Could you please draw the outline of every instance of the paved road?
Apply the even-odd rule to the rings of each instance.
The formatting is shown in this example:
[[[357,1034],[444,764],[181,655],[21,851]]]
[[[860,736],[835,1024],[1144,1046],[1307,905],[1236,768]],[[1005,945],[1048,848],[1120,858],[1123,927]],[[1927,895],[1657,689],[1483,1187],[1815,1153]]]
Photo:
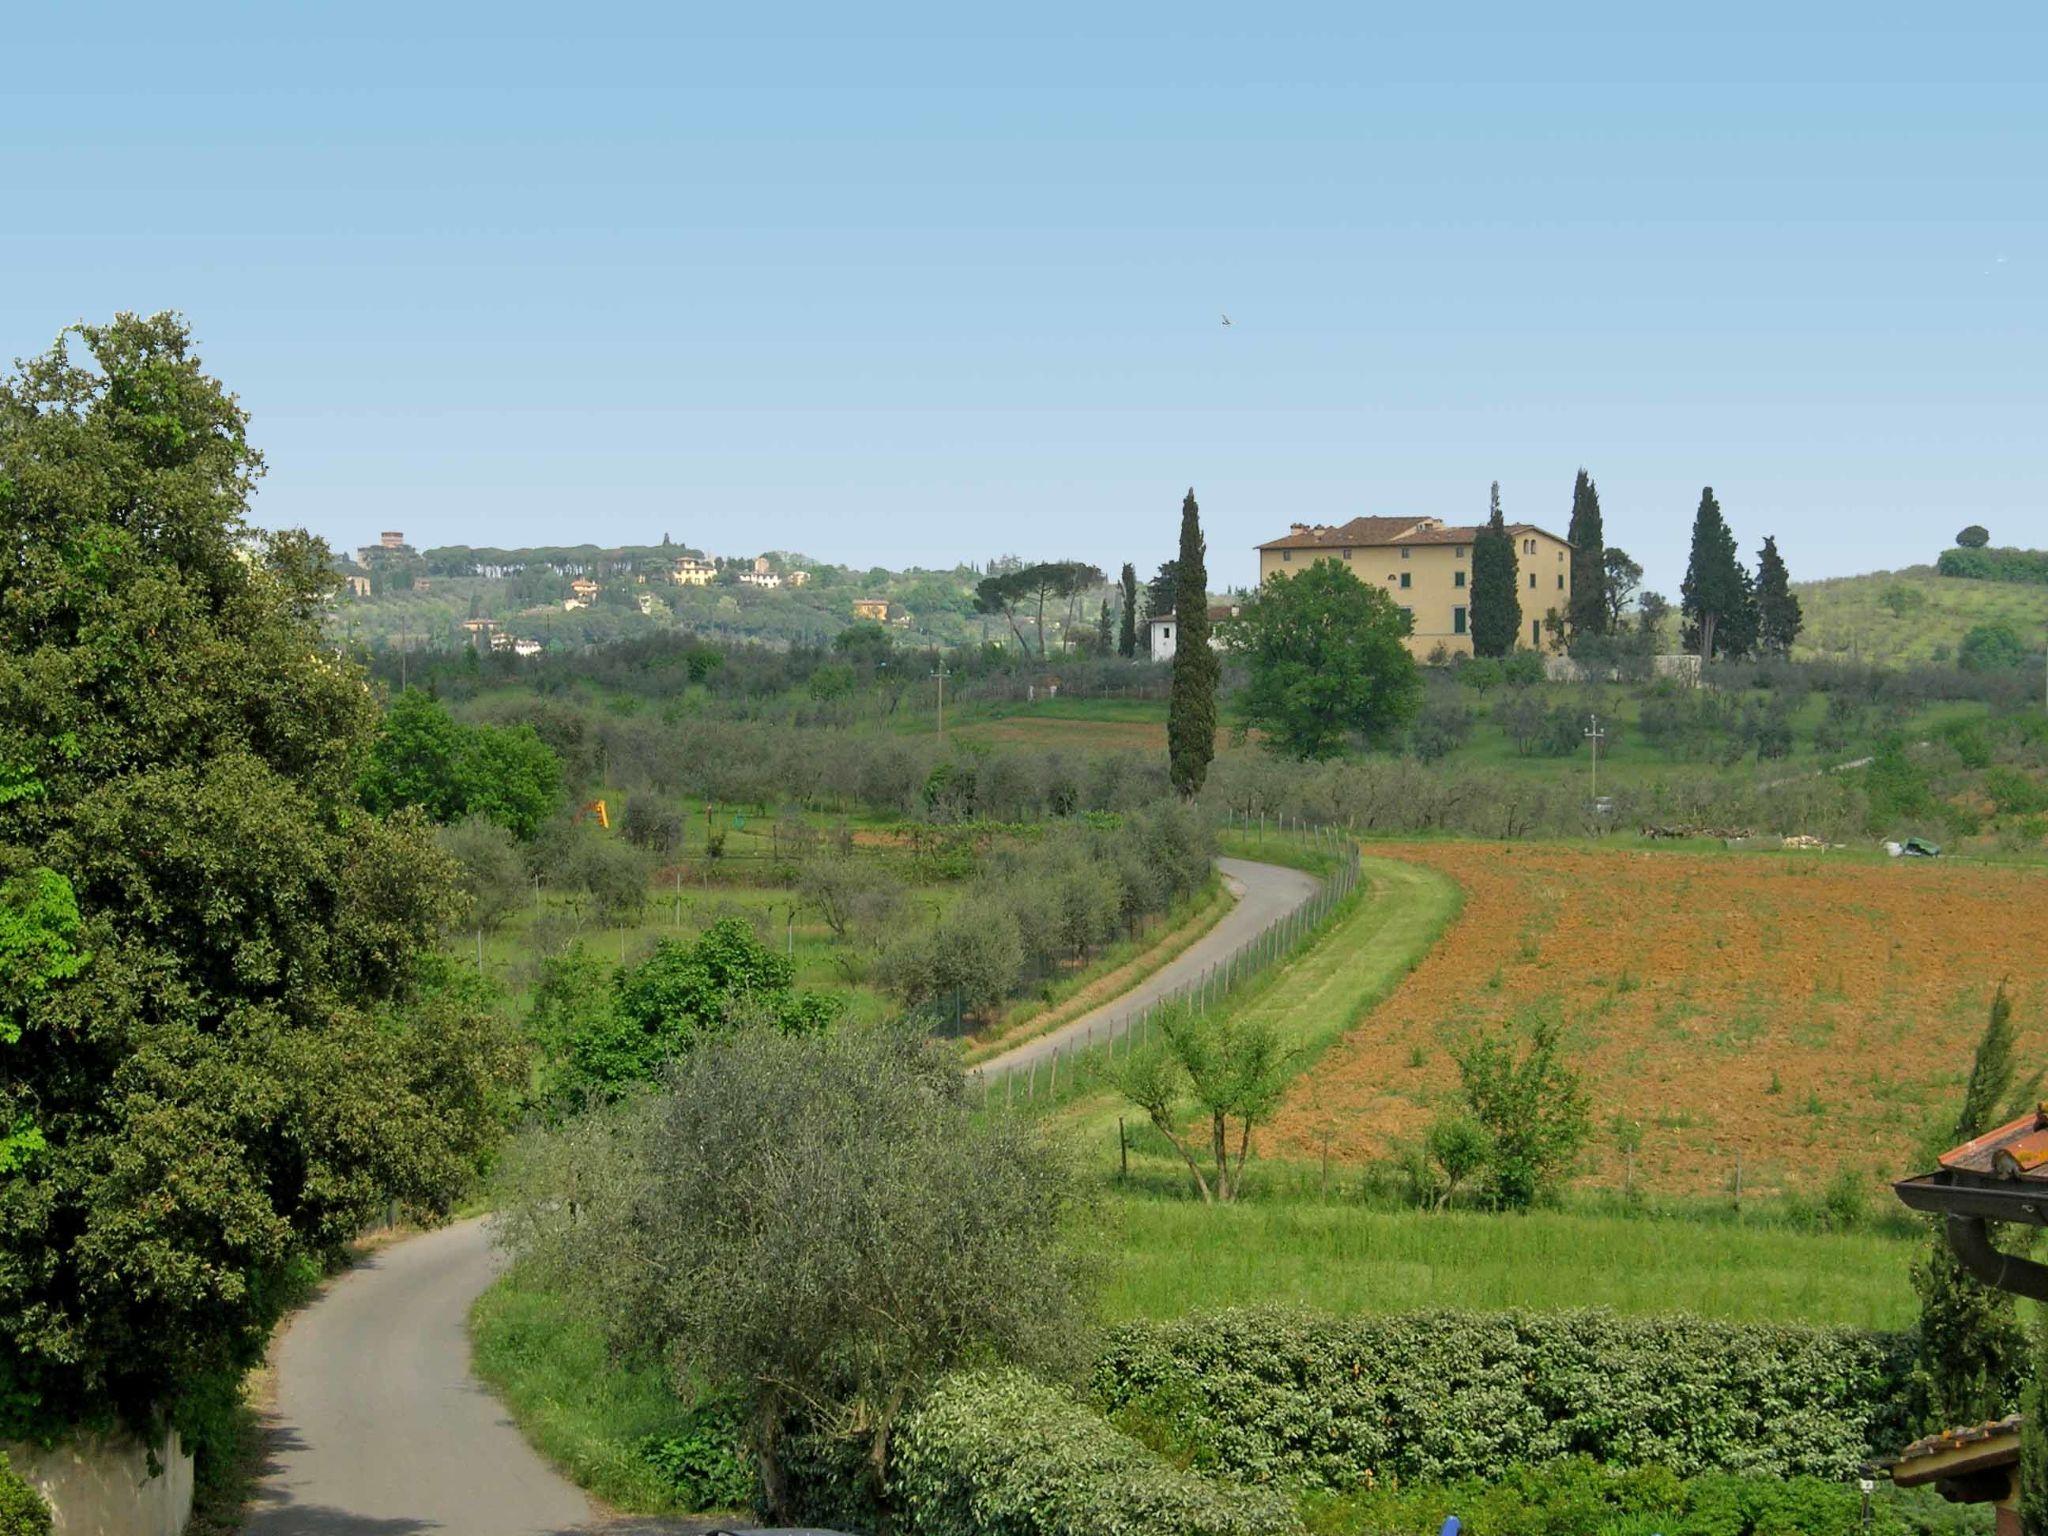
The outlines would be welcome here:
[[[1281,866],[1225,857],[1217,865],[1238,900],[1217,924],[1167,964],[1126,993],[1054,1031],[1021,1044],[983,1063],[980,1070],[995,1077],[1048,1059],[1056,1048],[1064,1056],[1077,1046],[1121,1035],[1140,1013],[1209,968],[1232,955],[1266,929],[1309,900],[1319,888],[1319,882],[1306,873]]]
[[[276,1390],[272,1451],[246,1525],[249,1536],[550,1536],[588,1528],[597,1514],[585,1496],[547,1466],[525,1442],[501,1406],[470,1373],[466,1318],[471,1303],[495,1275],[498,1262],[480,1218],[395,1243],[344,1275],[292,1320],[275,1353]]]

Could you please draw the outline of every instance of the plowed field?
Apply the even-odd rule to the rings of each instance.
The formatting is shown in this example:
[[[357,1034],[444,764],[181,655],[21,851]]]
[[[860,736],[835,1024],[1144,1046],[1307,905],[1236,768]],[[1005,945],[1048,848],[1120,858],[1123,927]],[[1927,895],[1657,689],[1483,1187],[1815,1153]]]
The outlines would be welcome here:
[[[1624,1178],[1615,1118],[1641,1126],[1633,1176],[1641,1188],[1700,1194],[1729,1189],[1740,1153],[1745,1189],[1818,1190],[1845,1165],[1876,1180],[1905,1172],[1929,1122],[1950,1116],[1998,978],[2011,977],[2024,1064],[2048,1061],[2048,873],[1932,862],[1830,862],[1827,855],[1717,855],[1438,843],[1372,849],[1432,866],[1455,878],[1467,893],[1463,912],[1409,979],[1296,1083],[1267,1142],[1270,1152],[1303,1157],[1376,1158],[1394,1138],[1417,1135],[1457,1083],[1449,1041],[1533,1006],[1556,1006],[1568,1021],[1598,1127],[1588,1178],[1613,1185]]]

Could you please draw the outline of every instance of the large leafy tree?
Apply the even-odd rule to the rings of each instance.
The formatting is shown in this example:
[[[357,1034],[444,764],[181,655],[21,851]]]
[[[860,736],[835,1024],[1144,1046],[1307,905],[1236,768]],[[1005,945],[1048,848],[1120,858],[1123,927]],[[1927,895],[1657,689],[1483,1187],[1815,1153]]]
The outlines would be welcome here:
[[[1405,644],[1410,620],[1385,592],[1369,587],[1338,562],[1323,560],[1291,578],[1275,575],[1243,608],[1241,617],[1226,627],[1229,645],[1247,661],[1249,681],[1235,702],[1245,723],[1262,731],[1270,748],[1301,758],[1325,757],[1339,750],[1351,734],[1380,740],[1415,717],[1423,691],[1420,673]]]
[[[1037,655],[1043,660],[1047,655],[1046,607],[1049,601],[1062,598],[1069,603],[1068,626],[1072,628],[1073,604],[1082,594],[1103,584],[1103,572],[1086,562],[1069,560],[1035,564],[988,576],[976,585],[975,608],[978,613],[1003,616],[1026,654],[1035,649],[1022,628],[1022,619],[1027,616],[1033,621]]]
[[[1631,600],[1641,585],[1643,567],[1618,546],[1606,546],[1603,558],[1603,599],[1606,611],[1606,635],[1622,634],[1624,616]]]
[[[1516,647],[1521,629],[1521,609],[1517,583],[1517,561],[1512,539],[1505,527],[1497,480],[1491,487],[1489,520],[1476,536],[1472,549],[1472,585],[1470,603],[1470,623],[1474,653],[1483,657],[1504,657]]]
[[[1704,659],[1743,655],[1755,638],[1754,596],[1749,577],[1737,557],[1736,543],[1710,486],[1703,489],[1696,514],[1687,569],[1681,587],[1680,609],[1685,623],[1683,643]]]
[[[1788,570],[1772,536],[1766,536],[1759,553],[1755,584],[1755,601],[1758,648],[1767,655],[1787,657],[1803,625],[1801,606],[1797,597],[1790,592]]]
[[[1583,467],[1577,471],[1567,538],[1572,545],[1570,602],[1567,617],[1572,637],[1607,635],[1612,632],[1606,595],[1607,568],[1601,508],[1595,483]]]
[[[1175,652],[1172,665],[1168,717],[1169,779],[1178,794],[1190,798],[1200,790],[1213,757],[1220,661],[1212,645],[1207,599],[1206,544],[1200,528],[1198,504],[1191,488],[1184,499],[1176,567],[1177,600]]]
[[[450,1035],[417,1019],[416,1008],[448,983],[427,965],[451,897],[446,864],[421,817],[368,815],[353,791],[377,718],[365,680],[322,640],[318,621],[331,584],[325,549],[306,535],[252,531],[244,507],[262,468],[237,401],[203,372],[176,317],[122,318],[75,330],[0,383],[0,946],[6,946],[0,1103],[13,1166],[0,1175],[0,1440],[112,1414],[139,1423],[253,1362],[291,1276],[343,1242],[391,1198],[440,1210],[489,1137],[471,1113],[511,1069],[487,1018]]]
[[[471,816],[481,816],[530,841],[559,806],[562,796],[562,768],[556,755],[528,724],[505,727],[466,725],[455,721],[441,704],[420,689],[406,689],[393,702],[375,740],[358,784],[366,806],[382,814],[403,807],[418,807],[437,822],[449,826]]]

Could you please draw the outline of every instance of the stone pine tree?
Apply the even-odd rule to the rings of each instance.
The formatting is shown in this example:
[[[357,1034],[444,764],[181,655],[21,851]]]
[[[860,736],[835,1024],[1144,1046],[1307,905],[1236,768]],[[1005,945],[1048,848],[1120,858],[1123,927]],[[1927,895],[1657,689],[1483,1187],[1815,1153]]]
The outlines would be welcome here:
[[[1489,521],[1476,536],[1472,549],[1472,583],[1469,614],[1474,654],[1483,657],[1503,657],[1514,649],[1520,632],[1522,614],[1517,586],[1517,562],[1512,539],[1505,528],[1497,480],[1491,488]]]
[[[1120,572],[1120,625],[1118,639],[1118,654],[1128,660],[1137,654],[1137,581],[1134,565],[1125,561]]]
[[[1790,592],[1788,571],[1772,536],[1767,536],[1759,552],[1755,586],[1755,598],[1757,611],[1758,647],[1764,654],[1782,658],[1788,655],[1804,622],[1798,598]]]
[[[1911,1277],[1921,1308],[1914,1376],[1916,1406],[1925,1431],[1984,1422],[2014,1409],[2012,1385],[2021,1379],[2030,1362],[2029,1340],[2017,1317],[2013,1295],[1986,1285],[1962,1267],[1937,1221],[1924,1256]],[[1992,1130],[2021,1093],[2016,1093],[2015,1033],[2010,1000],[2002,984],[1993,1000],[1986,1028],[1977,1047],[1961,1104],[1948,1143],[1956,1146]]]
[[[1213,755],[1217,717],[1216,696],[1221,663],[1210,642],[1211,629],[1207,609],[1206,545],[1200,529],[1198,504],[1191,488],[1183,501],[1179,547],[1175,563],[1176,637],[1169,701],[1169,778],[1176,792],[1190,798],[1200,791]]]
[[[1606,565],[1603,526],[1597,487],[1587,471],[1581,467],[1575,481],[1568,535],[1572,547],[1570,604],[1567,617],[1572,638],[1603,635],[1609,632],[1609,606],[1606,600]]]
[[[1705,660],[1742,653],[1741,643],[1753,600],[1748,578],[1737,557],[1736,544],[1711,487],[1704,487],[1693,527],[1688,565],[1681,587],[1680,610],[1684,620],[1684,644]]]

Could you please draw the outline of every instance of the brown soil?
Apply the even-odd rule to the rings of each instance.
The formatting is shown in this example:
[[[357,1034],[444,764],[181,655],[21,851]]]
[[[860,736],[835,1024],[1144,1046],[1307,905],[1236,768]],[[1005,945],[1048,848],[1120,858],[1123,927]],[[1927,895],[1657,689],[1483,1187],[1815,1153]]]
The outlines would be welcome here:
[[[1557,1006],[1567,1020],[1597,1126],[1589,1178],[1615,1185],[1625,1176],[1615,1117],[1642,1127],[1633,1176],[1642,1187],[1697,1194],[1729,1190],[1740,1153],[1745,1188],[1817,1190],[1846,1165],[1874,1181],[1912,1171],[1921,1138],[1951,1115],[1999,978],[2011,977],[2023,1063],[2045,1062],[2048,1045],[2048,872],[1929,862],[1831,862],[1826,854],[1717,855],[1438,843],[1373,849],[1429,865],[1457,879],[1467,897],[1460,917],[1402,986],[1296,1084],[1274,1126],[1273,1152],[1313,1158],[1329,1135],[1332,1155],[1356,1161],[1383,1155],[1394,1138],[1417,1136],[1457,1083],[1449,1046],[1464,1032],[1536,1006]]]

